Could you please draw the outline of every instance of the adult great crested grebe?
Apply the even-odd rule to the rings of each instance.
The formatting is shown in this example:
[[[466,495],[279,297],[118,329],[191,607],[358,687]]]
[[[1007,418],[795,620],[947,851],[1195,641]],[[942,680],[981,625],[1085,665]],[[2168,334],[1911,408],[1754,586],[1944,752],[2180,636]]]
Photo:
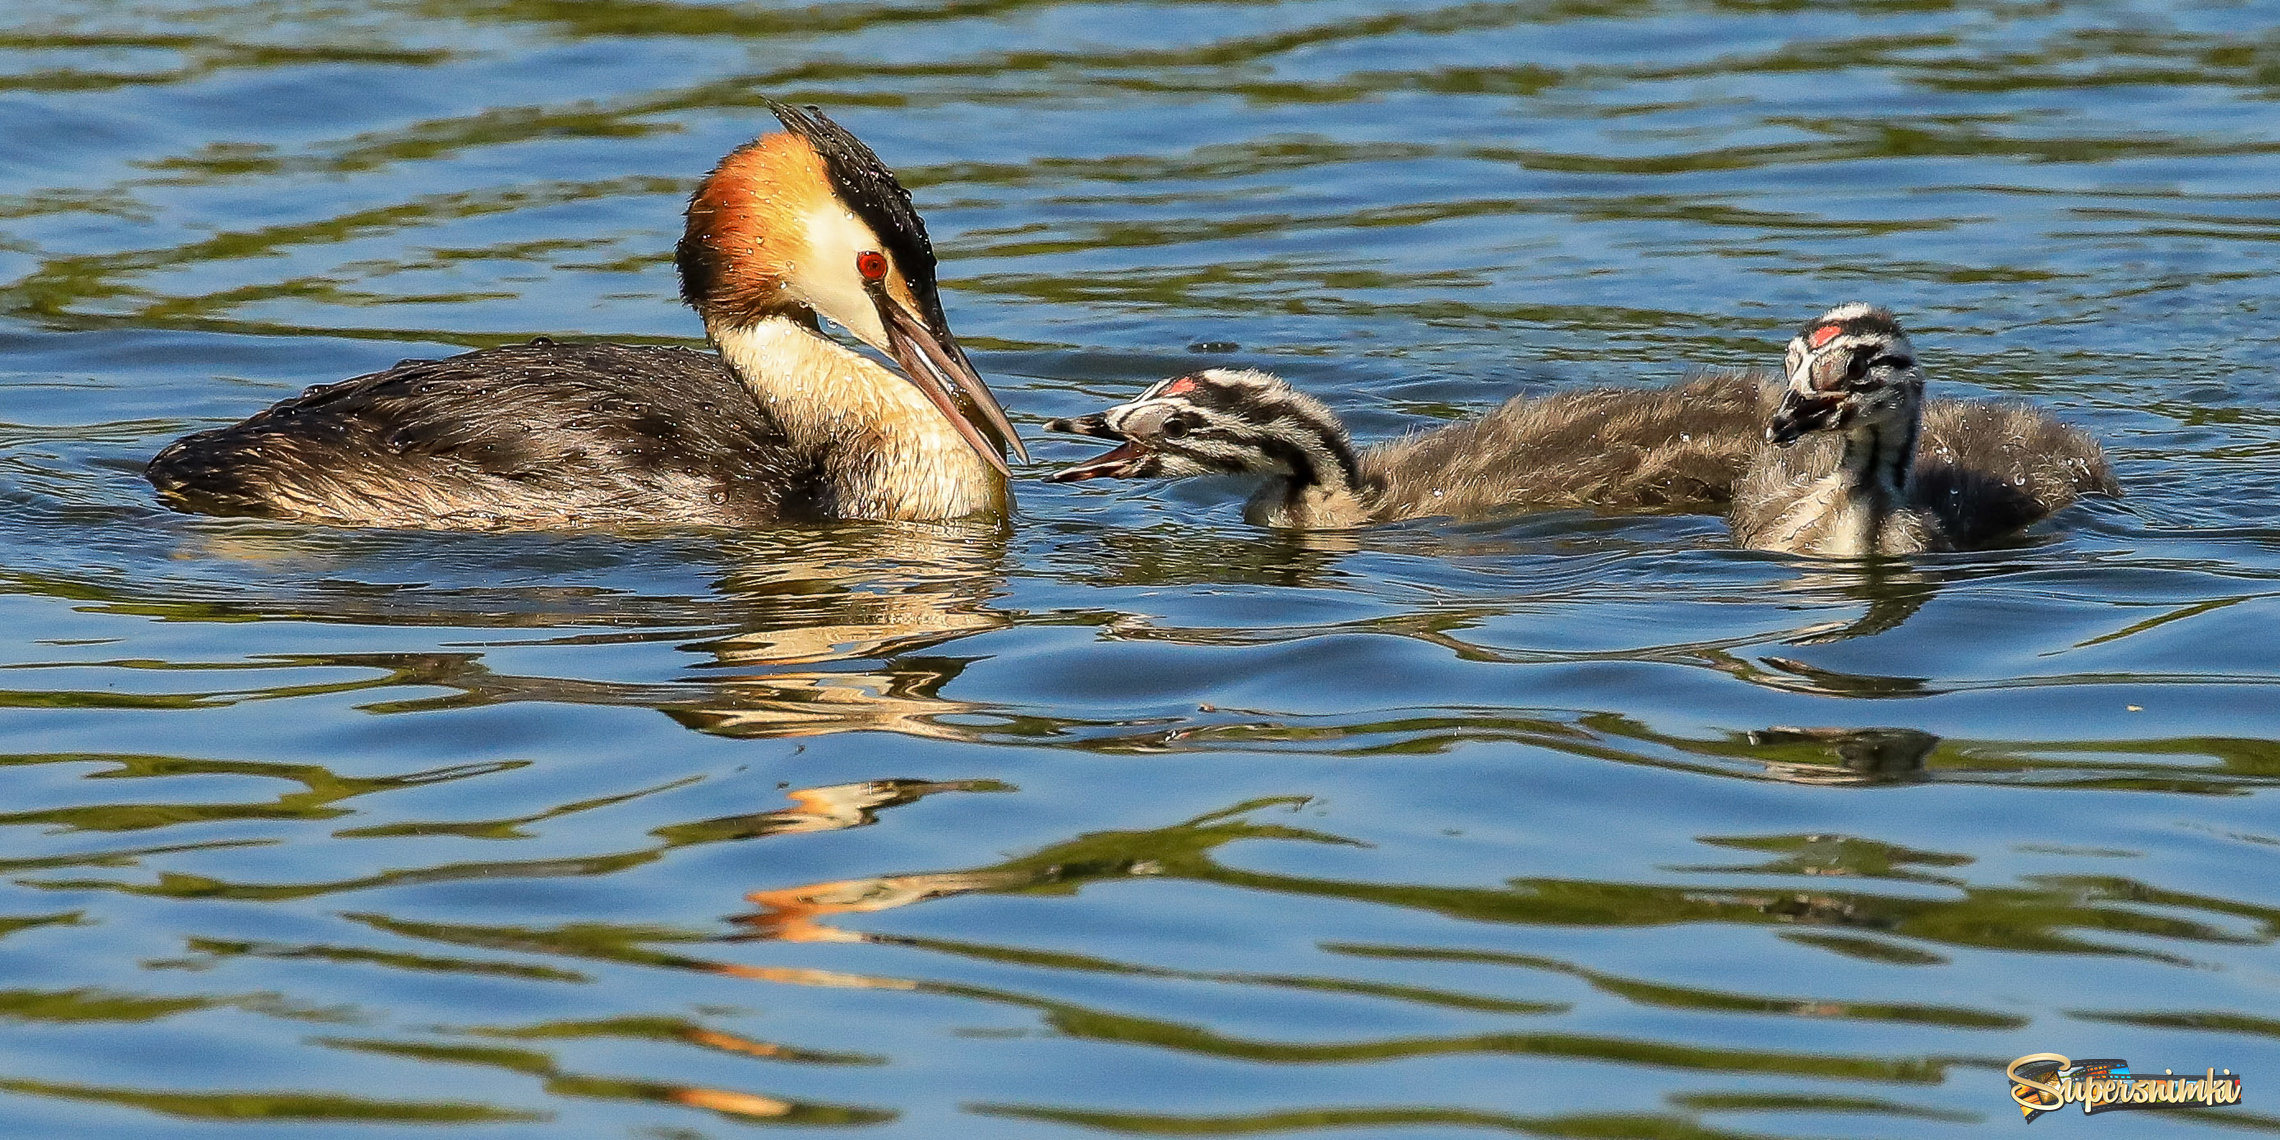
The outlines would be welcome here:
[[[1787,346],[1787,389],[1765,432],[1770,447],[1736,485],[1729,520],[1737,544],[1782,552],[1853,558],[1986,547],[2068,505],[2082,494],[2122,494],[2100,446],[2086,434],[2028,406],[1998,402],[1942,402],[1924,407],[1924,379],[1910,341],[1889,311],[1857,302],[1833,308],[1807,326]],[[1806,435],[1819,435],[1810,446],[1794,447]]]
[[[1758,436],[1776,393],[1761,377],[1738,373],[1705,375],[1667,387],[1588,389],[1513,399],[1479,417],[1356,451],[1342,423],[1325,405],[1270,374],[1248,370],[1212,369],[1159,382],[1133,401],[1091,415],[1050,421],[1047,429],[1119,441],[1118,448],[1046,476],[1057,483],[1098,478],[1179,478],[1210,474],[1259,476],[1263,481],[1246,505],[1245,518],[1255,525],[1310,529],[1350,528],[1377,522],[1444,515],[1462,518],[1523,509],[1593,508],[1615,510],[1716,511],[1725,508],[1731,486],[1762,446]]]
[[[235,425],[189,435],[162,449],[145,470],[163,503],[180,511],[370,526],[449,528],[758,524],[787,519],[937,519],[1004,514],[1009,506],[1005,450],[1027,457],[1011,425],[952,334],[939,302],[931,243],[907,192],[870,149],[819,111],[769,104],[786,131],[764,136],[726,156],[692,193],[676,258],[683,299],[698,312],[718,355],[681,349],[541,341],[419,362],[310,389]],[[816,318],[826,317],[901,364],[900,375],[825,336]]]

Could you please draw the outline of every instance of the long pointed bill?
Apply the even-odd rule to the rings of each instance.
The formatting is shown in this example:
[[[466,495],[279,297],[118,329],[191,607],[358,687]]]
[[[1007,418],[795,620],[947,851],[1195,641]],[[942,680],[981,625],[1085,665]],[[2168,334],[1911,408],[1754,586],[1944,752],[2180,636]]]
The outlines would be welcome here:
[[[965,440],[994,469],[1010,478],[1010,470],[1000,450],[1008,445],[1023,462],[1029,461],[1026,451],[1003,410],[946,329],[939,333],[883,292],[873,292],[888,333],[890,351],[911,383],[927,396]],[[971,410],[959,406],[957,397],[965,395]],[[978,410],[983,422],[975,423],[974,412]]]

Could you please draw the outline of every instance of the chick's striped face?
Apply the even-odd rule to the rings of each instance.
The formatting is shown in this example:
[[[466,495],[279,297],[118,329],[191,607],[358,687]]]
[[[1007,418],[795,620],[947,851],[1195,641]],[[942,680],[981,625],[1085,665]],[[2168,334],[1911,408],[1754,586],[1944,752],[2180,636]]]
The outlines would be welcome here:
[[[1923,386],[1911,344],[1889,311],[1854,302],[1836,308],[1809,324],[1789,342],[1784,362],[1788,388],[1768,437],[1785,444],[1808,432],[1844,429],[1858,423],[1912,414]]]
[[[1801,394],[1824,394],[1861,390],[1914,370],[1914,353],[1906,337],[1889,311],[1854,302],[1831,310],[1802,330],[1789,344],[1784,367],[1791,388]]]
[[[1047,429],[1122,441],[1112,452],[1048,476],[1054,482],[1102,477],[1129,478],[1292,474],[1303,456],[1301,439],[1342,430],[1314,402],[1275,377],[1259,372],[1216,369],[1160,381],[1134,400],[1093,415],[1049,422]]]

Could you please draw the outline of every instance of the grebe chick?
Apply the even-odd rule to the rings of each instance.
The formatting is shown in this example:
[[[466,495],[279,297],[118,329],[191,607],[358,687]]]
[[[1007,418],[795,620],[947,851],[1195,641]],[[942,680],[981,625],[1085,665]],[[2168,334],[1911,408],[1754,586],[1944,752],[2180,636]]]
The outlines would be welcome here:
[[[1481,417],[1356,451],[1339,419],[1325,405],[1266,372],[1214,369],[1161,381],[1132,401],[1093,415],[1052,420],[1047,429],[1120,441],[1113,451],[1046,476],[1057,483],[1097,478],[1179,478],[1209,474],[1262,476],[1264,481],[1246,505],[1245,518],[1255,525],[1301,528],[1345,528],[1386,521],[1433,516],[1475,517],[1514,509],[1723,510],[1733,483],[1760,447],[1756,439],[1771,399],[1759,378],[1715,373],[1661,388],[1603,388],[1512,399]]]
[[[145,472],[165,504],[178,510],[353,525],[438,528],[604,526],[639,524],[753,525],[789,518],[939,519],[1004,514],[1009,504],[1005,450],[1026,457],[1010,423],[951,332],[938,297],[932,246],[907,192],[870,149],[817,110],[769,104],[785,129],[729,153],[692,193],[676,258],[683,299],[698,312],[718,356],[679,349],[542,342],[421,361],[307,390],[238,424],[185,436],[158,453]],[[819,315],[900,363],[900,375],[822,334]]]
[[[1789,343],[1786,360],[1787,389],[1765,432],[1770,447],[1736,486],[1730,524],[1737,544],[1768,550],[1836,557],[1862,557],[1977,548],[1995,542],[2090,493],[2118,496],[2122,492],[2099,445],[2082,432],[2023,404],[1945,401],[1923,409],[1924,378],[1915,351],[1890,311],[1854,302],[1827,311]],[[1820,438],[1795,447],[1807,434]]]

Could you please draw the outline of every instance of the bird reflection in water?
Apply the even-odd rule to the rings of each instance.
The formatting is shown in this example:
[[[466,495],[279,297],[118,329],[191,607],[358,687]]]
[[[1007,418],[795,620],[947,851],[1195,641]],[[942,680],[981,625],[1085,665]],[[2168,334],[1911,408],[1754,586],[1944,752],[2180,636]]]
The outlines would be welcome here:
[[[1789,783],[1834,786],[1864,786],[1921,782],[1929,778],[1925,763],[1942,738],[1929,733],[1907,728],[1809,728],[1775,727],[1748,733],[1748,742],[1765,753],[1758,757],[1767,776]]]
[[[1350,532],[1279,531],[1230,535],[1221,528],[1206,526],[1170,526],[1145,529],[1101,529],[1078,535],[1048,553],[1048,569],[1067,580],[1102,587],[1135,586],[1151,587],[1253,585],[1300,587],[1315,586],[1334,575],[1339,559],[1366,548],[1362,538]]]
[[[673,847],[691,843],[749,839],[773,835],[827,832],[876,824],[879,810],[905,805],[940,791],[989,792],[1010,790],[1010,786],[991,780],[934,781],[918,779],[884,779],[872,781],[789,790],[784,794],[795,806],[758,813],[673,824],[652,832]]]
[[[709,590],[692,595],[624,591],[607,587],[376,585],[359,582],[338,551],[297,579],[317,587],[226,604],[198,603],[196,614],[326,620],[500,630],[509,645],[657,644],[708,657],[675,677],[645,682],[496,672],[486,652],[328,653],[295,663],[383,671],[355,687],[396,694],[419,687],[447,691],[375,703],[376,710],[404,712],[530,702],[656,709],[697,730],[739,736],[807,735],[855,729],[964,739],[981,730],[940,723],[944,715],[992,711],[939,694],[971,658],[917,653],[1012,623],[989,602],[1002,585],[1007,530],[994,524],[874,522],[779,528],[710,543],[708,535],[598,547],[604,568],[646,582],[661,559],[683,566],[693,557],[726,566]],[[522,578],[534,573],[507,549],[508,569]],[[405,573],[389,546],[388,576]],[[353,548],[352,557],[371,557],[370,548]]]
[[[1942,579],[1917,570],[1866,562],[1856,567],[1812,570],[1776,587],[1781,592],[1798,596],[1800,605],[1816,603],[1833,596],[1865,605],[1864,611],[1855,618],[1816,622],[1790,632],[1782,641],[1785,645],[1805,647],[1826,645],[1891,632],[1912,618],[1938,593]],[[1927,695],[1935,691],[1930,678],[1843,672],[1795,658],[1770,654],[1753,655],[1719,648],[1705,655],[1712,667],[1738,679],[1767,688],[1820,695],[1872,698]]]
[[[986,867],[823,882],[751,892],[756,911],[730,920],[740,929],[723,943],[881,944],[995,963],[1236,984],[1274,990],[1322,991],[1324,979],[1185,968],[1165,963],[1109,961],[1019,941],[984,941],[895,931],[892,919],[879,923],[886,931],[851,931],[830,924],[835,916],[872,915],[932,900],[982,893],[1068,900],[1093,883],[1138,877],[1243,892],[1264,908],[1307,905],[1308,900],[1390,907],[1487,924],[1634,927],[1699,922],[1873,933],[1945,915],[1952,901],[1889,896],[1867,886],[1835,892],[1795,890],[1786,885],[1798,872],[1783,866],[1699,869],[1719,881],[1644,884],[1590,879],[1520,879],[1480,886],[1309,876],[1227,865],[1216,854],[1228,844],[1260,840],[1366,847],[1350,837],[1260,817],[1304,808],[1304,799],[1251,800],[1208,815],[1153,829],[1086,833]],[[711,973],[773,984],[943,993],[1037,1010],[1063,1032],[1105,1032],[1121,1040],[1160,1033],[1166,1038],[1199,1037],[1194,1027],[1156,1020],[1144,1014],[1067,1003],[1014,988],[980,987],[947,981],[715,960],[684,960]],[[1384,948],[1378,956],[1434,958],[1448,953],[1445,947]],[[1334,987],[1377,993],[1365,980],[1341,978]],[[1854,843],[1839,854],[1872,859],[1878,852]],[[1477,994],[1450,999],[1475,1005]],[[1427,992],[1403,985],[1406,997]],[[1902,851],[1906,859],[1938,858]]]
[[[750,931],[735,937],[737,941],[758,939],[807,942],[864,942],[864,936],[829,927],[820,920],[834,914],[882,910],[957,893],[1022,885],[1035,875],[1016,871],[984,870],[859,879],[753,892],[746,897],[764,909],[732,920]],[[883,780],[788,791],[796,806],[748,818],[756,831],[771,834],[841,830],[876,823],[879,810],[910,803],[938,791],[1007,791],[1009,786],[990,781]],[[711,972],[777,983],[838,988],[913,989],[916,982],[823,970],[714,962],[704,965]]]
[[[923,901],[981,891],[1002,890],[1032,885],[1040,881],[1039,873],[1027,870],[990,870],[986,869],[864,878],[750,892],[745,898],[761,908],[757,913],[734,919],[749,932],[743,938],[793,942],[861,942],[873,940],[873,936],[832,927],[825,920],[834,916],[885,911]]]
[[[700,698],[662,706],[669,716],[703,732],[741,737],[809,735],[877,729],[947,739],[968,739],[974,730],[940,722],[944,715],[987,712],[977,705],[941,696],[940,690],[958,675],[968,659],[913,654],[972,634],[1007,627],[1011,618],[987,605],[991,593],[1001,586],[1006,531],[988,523],[881,523],[831,529],[817,542],[789,543],[757,539],[738,552],[738,565],[718,586],[743,609],[737,630],[683,647],[713,655]]]
[[[920,940],[841,930],[824,922],[833,916],[881,912],[931,900],[979,892],[1007,892],[1043,889],[1071,893],[1093,881],[1208,873],[1210,852],[1227,843],[1250,839],[1277,839],[1353,845],[1355,840],[1253,819],[1252,814],[1268,809],[1296,810],[1305,798],[1272,797],[1247,801],[1161,828],[1088,833],[988,867],[831,881],[755,891],[745,897],[761,909],[732,920],[745,929],[738,941],[855,942],[916,942]]]
[[[671,1098],[677,1103],[738,1116],[766,1119],[780,1118],[789,1115],[795,1107],[792,1102],[763,1095],[697,1086],[675,1087]]]
[[[1934,597],[1942,583],[1937,576],[1891,563],[1871,561],[1852,567],[1818,569],[1804,573],[1782,587],[1787,591],[1832,593],[1860,603],[1867,608],[1859,617],[1845,621],[1832,621],[1799,629],[1788,640],[1790,644],[1805,645],[1830,643],[1891,631],[1909,620]]]

